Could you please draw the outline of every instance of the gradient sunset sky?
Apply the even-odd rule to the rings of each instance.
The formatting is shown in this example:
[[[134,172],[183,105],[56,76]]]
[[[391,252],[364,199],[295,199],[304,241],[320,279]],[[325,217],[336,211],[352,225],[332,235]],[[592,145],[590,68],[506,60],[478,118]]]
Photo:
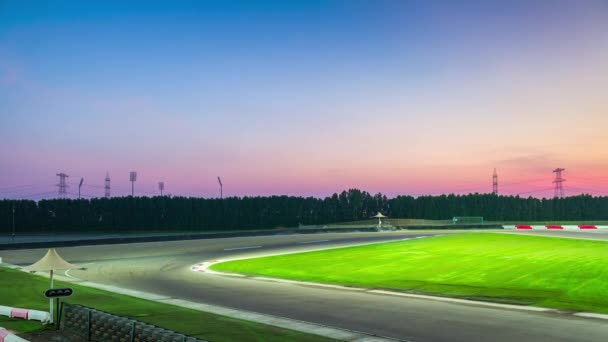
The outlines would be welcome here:
[[[374,193],[415,195],[447,193],[490,192],[492,170],[497,167],[501,194],[551,196],[552,168],[565,167],[565,194],[589,193],[608,196],[608,1],[113,1],[46,1],[0,0],[0,198],[41,198],[54,196],[57,171],[69,174],[72,194],[83,176],[85,196],[102,196],[106,171],[112,178],[112,195],[126,195],[130,189],[128,171],[138,171],[137,194],[155,195],[158,181],[166,181],[166,192],[175,195],[218,196],[217,175],[223,177],[225,195],[260,195],[277,194],[324,196],[354,187]]]

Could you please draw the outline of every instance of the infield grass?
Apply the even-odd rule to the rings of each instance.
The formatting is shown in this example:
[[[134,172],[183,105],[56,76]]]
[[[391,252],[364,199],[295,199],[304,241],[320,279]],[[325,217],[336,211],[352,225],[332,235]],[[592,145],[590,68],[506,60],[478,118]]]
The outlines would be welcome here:
[[[142,321],[189,335],[212,341],[274,341],[278,342],[287,341],[314,342],[319,341],[334,341],[323,337],[271,326],[198,311],[166,304],[154,302],[64,282],[56,281],[55,288],[70,287],[74,289],[74,295],[66,298],[66,302],[88,306],[104,311]],[[0,267],[0,305],[42,310],[48,310],[48,300],[44,298],[43,293],[49,286],[49,279],[10,269]],[[0,327],[24,333],[37,331],[45,329],[40,322],[9,318],[5,316],[0,316]]]
[[[386,243],[226,262],[213,265],[212,269],[218,271],[350,286],[392,290],[527,305],[531,305],[570,310],[608,313],[608,242],[492,233],[465,233]]]

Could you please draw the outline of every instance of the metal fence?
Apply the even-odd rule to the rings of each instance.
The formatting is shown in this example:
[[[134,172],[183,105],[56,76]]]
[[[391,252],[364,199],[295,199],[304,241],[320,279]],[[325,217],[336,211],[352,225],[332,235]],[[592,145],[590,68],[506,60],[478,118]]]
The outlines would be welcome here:
[[[94,341],[105,342],[107,341],[118,342],[209,342],[202,340],[142,322],[115,315],[94,309],[79,305],[62,303],[59,316],[59,325],[61,329],[83,337],[88,341]]]

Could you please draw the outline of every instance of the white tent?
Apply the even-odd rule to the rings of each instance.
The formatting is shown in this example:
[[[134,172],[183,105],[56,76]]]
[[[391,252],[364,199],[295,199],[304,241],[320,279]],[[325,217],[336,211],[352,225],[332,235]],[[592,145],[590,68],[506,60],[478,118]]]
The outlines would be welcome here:
[[[80,268],[80,266],[74,265],[66,261],[58,254],[54,248],[50,248],[47,252],[44,257],[43,257],[35,263],[31,265],[23,268],[32,272],[46,272],[60,270],[64,270],[75,269]]]
[[[379,212],[374,216],[371,218],[378,218],[378,228],[380,228],[382,224],[382,223],[381,219],[384,218],[388,217],[384,215],[380,212]]]

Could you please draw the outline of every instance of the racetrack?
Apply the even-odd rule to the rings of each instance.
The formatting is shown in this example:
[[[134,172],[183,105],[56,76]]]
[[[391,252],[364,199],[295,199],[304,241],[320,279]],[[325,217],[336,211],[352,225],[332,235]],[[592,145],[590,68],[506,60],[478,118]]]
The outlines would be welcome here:
[[[335,289],[192,272],[189,268],[194,264],[208,260],[265,255],[415,237],[435,233],[417,231],[413,232],[293,235],[111,245],[62,248],[58,251],[69,261],[87,265],[88,269],[84,271],[71,270],[68,275],[91,281],[161,294],[171,297],[247,310],[413,341],[604,341],[608,333],[608,320],[581,318],[567,314],[553,313],[541,313],[423,299],[399,297],[367,292]],[[5,262],[24,265],[36,261],[47,250],[0,251]]]

